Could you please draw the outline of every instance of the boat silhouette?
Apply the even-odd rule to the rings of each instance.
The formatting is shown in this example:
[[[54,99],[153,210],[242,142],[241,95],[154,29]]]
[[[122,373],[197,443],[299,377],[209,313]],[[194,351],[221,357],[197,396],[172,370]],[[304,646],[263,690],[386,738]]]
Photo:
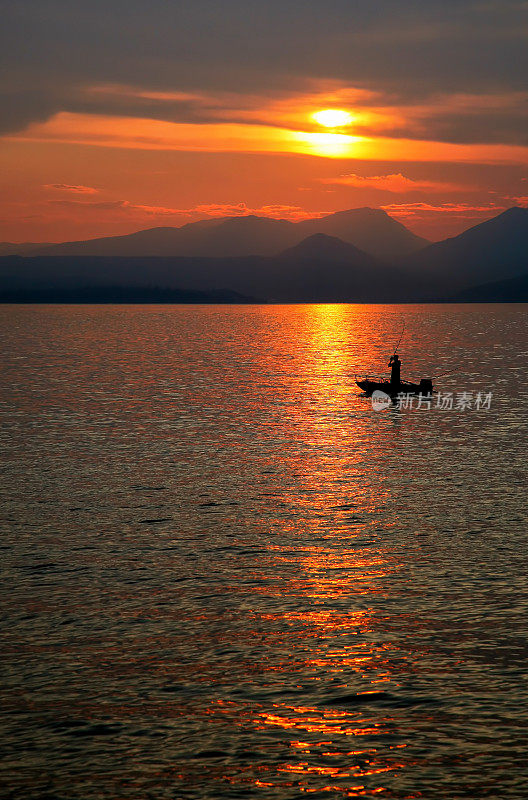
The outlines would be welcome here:
[[[404,380],[394,383],[378,376],[367,376],[361,379],[355,376],[355,381],[357,385],[367,396],[371,396],[375,390],[381,391],[392,397],[396,397],[399,394],[405,394],[429,396],[433,394],[434,389],[432,380],[428,378],[422,378],[418,384],[411,381]]]
[[[372,395],[375,390],[380,391],[394,398],[398,395],[403,394],[431,396],[434,392],[432,378],[422,378],[418,384],[414,382],[401,379],[401,361],[397,353],[402,339],[405,328],[404,324],[400,338],[388,362],[388,366],[391,370],[390,381],[383,377],[375,376],[367,376],[360,380],[355,376],[356,383],[368,396]]]

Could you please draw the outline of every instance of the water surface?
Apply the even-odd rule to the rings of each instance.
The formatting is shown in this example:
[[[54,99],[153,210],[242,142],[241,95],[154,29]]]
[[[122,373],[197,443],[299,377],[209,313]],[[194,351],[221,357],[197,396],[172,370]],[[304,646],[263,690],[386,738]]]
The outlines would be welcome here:
[[[1,391],[3,707],[0,732],[4,753],[0,776],[6,798],[108,800],[336,797],[439,798],[525,798],[528,794],[526,715],[527,598],[525,437],[528,408],[525,375],[527,344],[526,305],[393,306],[299,305],[295,306],[0,306],[2,349]],[[354,386],[354,371],[383,370],[405,322],[401,351],[404,375],[417,378],[454,372],[436,382],[443,392],[494,392],[490,410],[391,409],[377,414]]]

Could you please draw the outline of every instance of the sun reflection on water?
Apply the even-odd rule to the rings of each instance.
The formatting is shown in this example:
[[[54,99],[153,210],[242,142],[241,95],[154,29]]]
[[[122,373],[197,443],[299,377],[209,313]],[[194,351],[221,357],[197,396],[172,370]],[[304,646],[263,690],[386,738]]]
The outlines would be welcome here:
[[[518,800],[523,753],[519,739],[525,609],[520,603],[523,487],[503,477],[521,474],[522,459],[510,447],[526,410],[520,404],[508,410],[514,429],[498,414],[473,424],[471,416],[374,414],[354,386],[354,370],[385,368],[387,343],[407,320],[406,364],[440,363],[449,340],[457,359],[476,341],[485,366],[513,397],[518,388],[502,376],[504,363],[516,375],[526,315],[511,311],[321,305],[283,307],[9,308],[5,327],[4,436],[17,429],[18,444],[4,448],[4,494],[13,531],[5,541],[6,580],[12,589],[5,597],[7,687],[1,742],[11,742],[12,791],[22,796],[235,798],[255,795],[266,800],[293,800],[302,793],[333,797],[440,798],[489,794]],[[472,530],[467,517],[478,488],[480,498]],[[499,341],[501,358],[485,359]],[[474,351],[462,364],[474,371]],[[33,758],[38,749],[47,772]]]
[[[282,377],[290,392],[301,401],[288,410],[288,420],[298,436],[299,457],[293,462],[279,454],[275,466],[290,478],[277,484],[273,493],[273,508],[281,509],[282,523],[276,537],[266,542],[269,565],[251,576],[252,591],[276,607],[259,615],[269,641],[279,630],[282,658],[262,664],[264,682],[293,699],[277,700],[255,711],[252,727],[272,742],[282,731],[290,736],[283,760],[272,768],[263,764],[254,785],[278,788],[296,785],[301,792],[326,792],[346,797],[372,796],[386,791],[382,776],[402,770],[401,744],[394,740],[395,719],[390,706],[390,692],[397,683],[391,665],[392,643],[376,636],[381,614],[373,605],[371,599],[387,597],[389,579],[402,568],[399,559],[384,547],[374,547],[365,533],[379,518],[390,492],[385,485],[364,480],[358,466],[364,455],[357,446],[366,434],[360,421],[351,421],[350,404],[357,391],[353,379],[353,355],[361,343],[364,358],[375,361],[376,352],[366,338],[362,314],[349,306],[326,304],[311,307],[298,347],[298,360]],[[294,501],[296,512],[291,522],[284,513]],[[298,693],[318,702],[294,702]],[[280,776],[292,776],[286,784]]]

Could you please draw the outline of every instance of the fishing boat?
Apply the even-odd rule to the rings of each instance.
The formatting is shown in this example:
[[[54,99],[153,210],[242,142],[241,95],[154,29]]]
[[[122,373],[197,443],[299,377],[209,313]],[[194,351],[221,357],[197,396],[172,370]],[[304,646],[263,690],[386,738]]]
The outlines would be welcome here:
[[[401,362],[397,354],[403,335],[405,328],[404,324],[399,340],[389,361],[388,365],[391,370],[391,377],[389,381],[384,377],[370,375],[358,380],[357,375],[355,377],[356,384],[370,397],[375,391],[380,391],[394,398],[398,395],[403,394],[429,396],[434,392],[432,379],[428,378],[422,378],[418,384],[412,381],[402,380],[400,374]]]
[[[419,384],[405,380],[401,380],[396,385],[378,376],[369,376],[359,379],[355,375],[355,380],[356,384],[367,396],[371,396],[376,390],[381,391],[392,397],[402,394],[419,395],[428,396],[432,395],[434,390],[432,379],[421,379]]]

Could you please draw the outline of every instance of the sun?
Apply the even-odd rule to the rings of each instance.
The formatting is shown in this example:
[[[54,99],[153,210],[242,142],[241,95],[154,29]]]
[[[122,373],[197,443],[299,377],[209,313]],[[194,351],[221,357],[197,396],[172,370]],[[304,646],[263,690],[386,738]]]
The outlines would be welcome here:
[[[310,116],[319,124],[328,128],[333,128],[346,126],[351,124],[352,120],[352,115],[348,112],[342,109],[325,109],[314,113]]]

